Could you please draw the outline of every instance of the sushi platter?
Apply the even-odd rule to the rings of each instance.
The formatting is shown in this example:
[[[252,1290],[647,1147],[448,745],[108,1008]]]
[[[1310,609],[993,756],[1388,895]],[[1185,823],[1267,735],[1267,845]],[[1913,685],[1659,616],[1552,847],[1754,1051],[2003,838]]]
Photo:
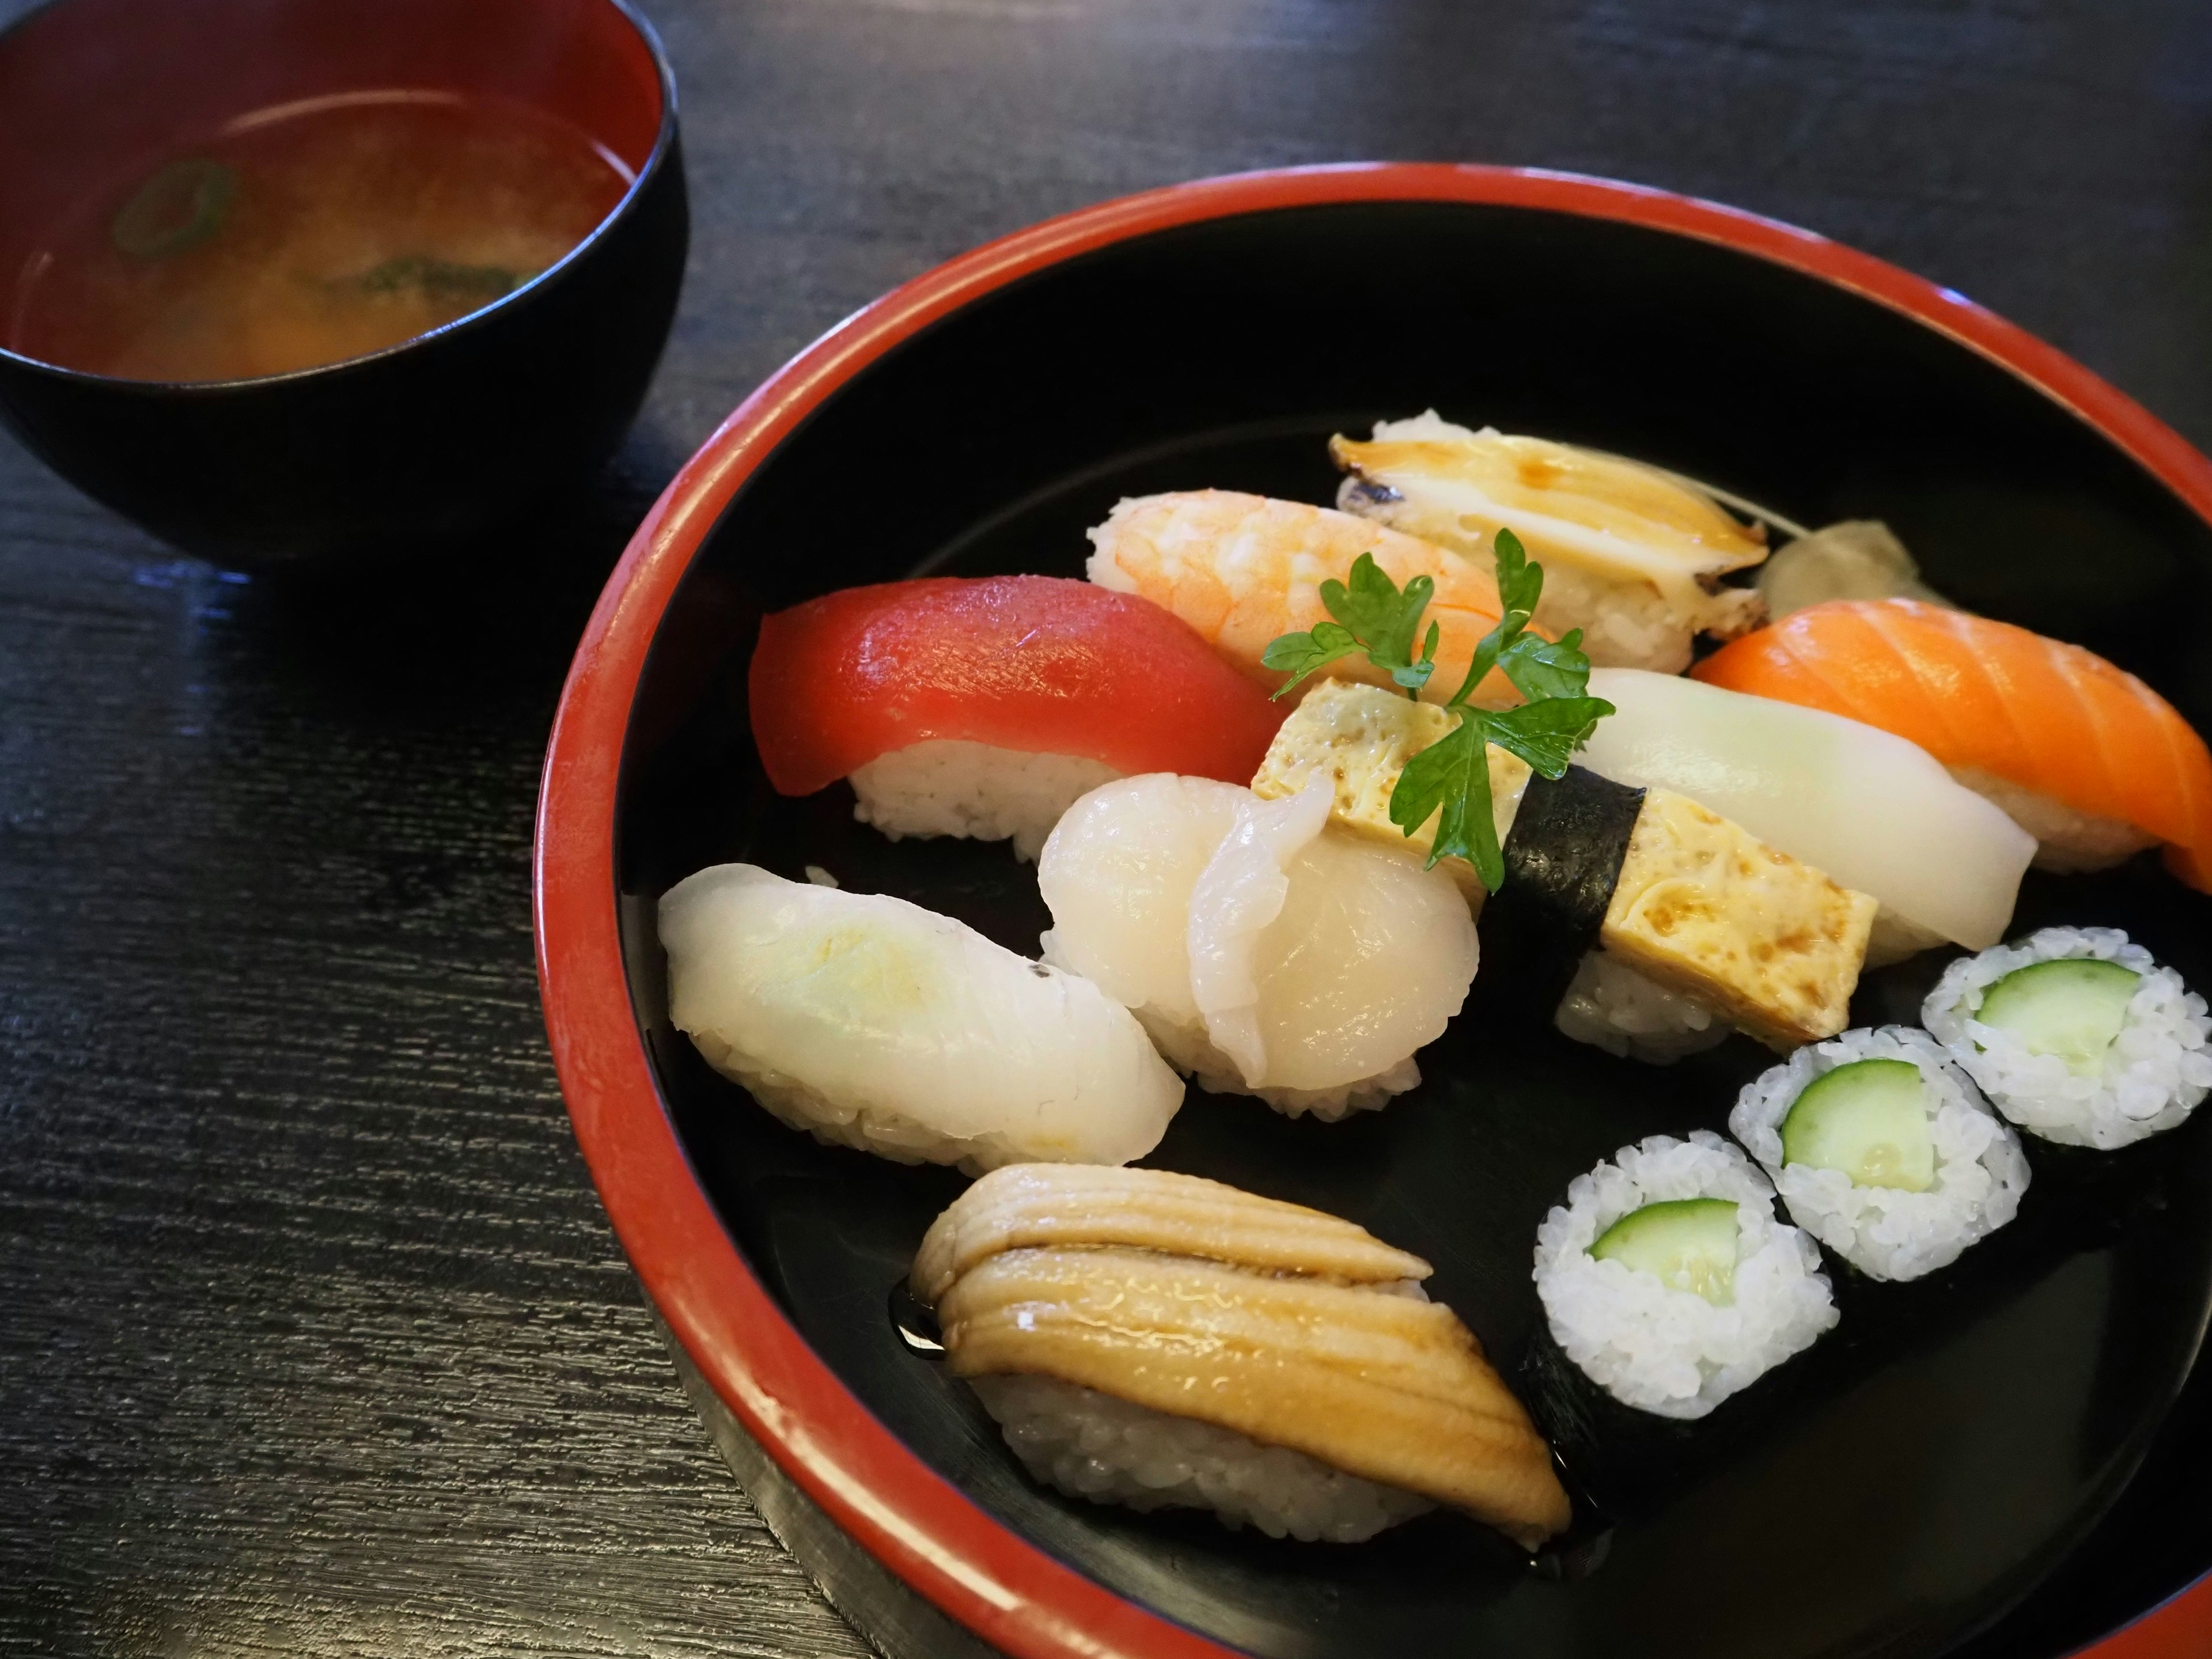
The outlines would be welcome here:
[[[2212,1291],[2212,757],[2203,647],[2160,620],[2212,608],[2212,465],[2057,353],[1875,260],[1710,205],[1556,175],[1410,166],[1254,176],[1115,203],[982,250],[896,293],[781,372],[677,479],[610,586],[566,691],[540,809],[539,945],[550,1027],[580,1140],[623,1242],[697,1378],[787,1482],[908,1588],[984,1644],[1018,1655],[1644,1654],[1716,1659],[1935,1659],[2039,1593],[2053,1598],[2052,1657],[2118,1616],[2102,1540],[2132,1528],[2134,1574],[2177,1584],[2212,1565],[2212,1531],[2173,1474]],[[1419,353],[1354,349],[1334,319],[1420,317]]]

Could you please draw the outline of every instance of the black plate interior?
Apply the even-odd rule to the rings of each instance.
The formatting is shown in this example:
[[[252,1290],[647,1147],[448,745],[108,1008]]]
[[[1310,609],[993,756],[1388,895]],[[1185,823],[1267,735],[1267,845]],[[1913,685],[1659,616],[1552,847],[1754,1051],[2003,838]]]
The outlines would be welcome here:
[[[2139,672],[2212,728],[2212,661],[2172,618],[2212,615],[2212,535],[2158,483],[2060,407],[1929,329],[1799,274],[1718,247],[1638,228],[1526,210],[1370,204],[1263,214],[1144,238],[1027,279],[904,343],[842,389],[748,483],[685,580],[657,639],[628,739],[619,828],[622,903],[634,994],[673,1120],[732,1237],[809,1341],[882,1422],[1013,1529],[1107,1585],[1194,1628],[1269,1659],[1385,1653],[1779,1659],[1937,1654],[1971,1638],[2074,1551],[2155,1444],[2151,1468],[2090,1543],[1984,1650],[2058,1653],[2212,1565],[2212,1528],[2179,1470],[2203,1442],[2202,1390],[2183,1392],[2212,1296],[2211,1113],[2146,1146],[2106,1157],[2030,1145],[2035,1180],[2017,1222],[1929,1281],[1884,1287],[1831,1262],[1844,1321],[1817,1346],[1698,1425],[1662,1425],[1597,1398],[1547,1346],[1528,1273],[1534,1227],[1574,1175],[1638,1137],[1723,1126],[1735,1091],[1772,1058],[1743,1038],[1669,1069],[1614,1060],[1510,1013],[1511,961],[1486,959],[1467,1011],[1421,1060],[1427,1083],[1384,1111],[1333,1127],[1284,1120],[1251,1101],[1194,1093],[1152,1161],[1343,1213],[1437,1264],[1433,1290],[1466,1318],[1560,1447],[1584,1518],[1533,1568],[1474,1522],[1434,1516],[1357,1547],[1277,1544],[1195,1516],[1143,1517],[1063,1499],[1028,1480],[966,1390],[898,1340],[886,1304],[924,1229],[963,1181],[819,1146],[774,1124],[667,1026],[653,901],[705,863],[748,858],[795,878],[805,864],[957,916],[1025,953],[1048,922],[1031,875],[1003,846],[885,842],[853,822],[844,787],[793,802],[766,787],[748,738],[743,673],[759,613],[835,587],[925,571],[1079,573],[1087,526],[1126,494],[1213,484],[1327,501],[1335,483],[1322,439],[1424,408],[1650,458],[1810,521],[1881,517],[1963,604],[2092,646]],[[2016,922],[2120,925],[2201,987],[2212,986],[2212,907],[2143,860],[2102,878],[2029,878]],[[1856,1021],[1910,1020],[1942,956],[1868,975]]]

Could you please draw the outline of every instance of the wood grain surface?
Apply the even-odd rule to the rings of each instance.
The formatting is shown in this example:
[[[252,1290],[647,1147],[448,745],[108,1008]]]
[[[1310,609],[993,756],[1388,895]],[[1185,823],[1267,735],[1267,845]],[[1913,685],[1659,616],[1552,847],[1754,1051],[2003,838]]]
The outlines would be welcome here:
[[[519,532],[472,568],[408,569],[348,586],[243,579],[178,556],[88,502],[0,437],[0,1654],[860,1656],[866,1651],[769,1536],[689,1406],[574,1153],[546,1054],[531,964],[528,854],[538,760],[569,647],[625,533],[680,460],[753,384],[808,339],[888,286],[975,242],[1096,198],[1206,173],[1364,155],[1479,160],[1601,172],[1720,198],[1841,237],[1963,290],[2075,353],[2203,444],[2212,440],[2212,7],[2180,3],[1601,0],[1554,6],[1410,0],[648,0],[678,66],[696,225],[688,290],[650,404],[585,522]],[[2031,1621],[2015,1620],[1977,1654],[2043,1652]],[[1768,386],[1776,418],[1819,387]]]

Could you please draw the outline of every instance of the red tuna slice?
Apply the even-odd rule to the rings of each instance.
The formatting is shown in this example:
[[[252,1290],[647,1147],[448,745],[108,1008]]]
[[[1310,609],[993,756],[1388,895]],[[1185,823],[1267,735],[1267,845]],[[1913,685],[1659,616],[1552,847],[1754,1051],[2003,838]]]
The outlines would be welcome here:
[[[1188,624],[1149,601],[1075,580],[1018,574],[985,579],[930,578],[842,590],[764,617],[749,676],[751,726],[767,775],[780,793],[808,795],[881,756],[929,739],[961,739],[1018,751],[1091,757],[1127,775],[1168,771],[1248,785],[1285,712],[1218,656]]]

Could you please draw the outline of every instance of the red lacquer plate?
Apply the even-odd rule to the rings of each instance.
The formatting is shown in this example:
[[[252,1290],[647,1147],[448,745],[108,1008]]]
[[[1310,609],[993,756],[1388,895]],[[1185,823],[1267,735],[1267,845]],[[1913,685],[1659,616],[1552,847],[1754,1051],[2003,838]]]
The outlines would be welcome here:
[[[1637,287],[1658,293],[1705,261],[1775,286],[1786,314],[1769,325],[1777,353],[1831,328],[1820,305],[1904,339],[1896,371],[1901,390],[1924,371],[1939,402],[1946,377],[2023,407],[1990,416],[2027,462],[2045,423],[2049,444],[2082,449],[2082,499],[2111,499],[2113,547],[2212,533],[2212,464],[2136,404],[2060,353],[1955,294],[1802,230],[1719,206],[1623,184],[1533,171],[1426,165],[1370,165],[1297,170],[1204,181],[1109,203],[1024,231],[957,258],[896,290],[827,334],[754,392],[685,466],[639,529],[604,593],[580,647],[562,702],[545,767],[536,851],[536,921],[540,976],[552,1048],[579,1140],[623,1245],[679,1343],[724,1402],[786,1474],[879,1562],[940,1609],[1000,1649],[1024,1659],[1212,1659],[1243,1650],[1200,1632],[1204,1616],[1182,1606],[1172,1619],[1070,1564],[1064,1538],[1048,1553],[963,1480],[958,1483],[886,1425],[882,1401],[864,1405],[849,1369],[831,1364],[794,1322],[789,1275],[774,1283],[732,1237],[731,1190],[717,1189],[714,1161],[733,1154],[707,1149],[665,1096],[665,1079],[649,1045],[653,964],[638,907],[659,889],[643,866],[656,856],[619,827],[650,769],[647,754],[685,714],[665,688],[641,696],[655,673],[667,679],[671,658],[701,654],[700,635],[720,617],[729,631],[704,654],[743,662],[757,609],[847,583],[894,575],[934,555],[949,568],[982,568],[1007,556],[989,527],[995,524],[988,446],[967,464],[916,477],[885,450],[881,477],[885,492],[927,490],[932,475],[960,500],[912,546],[887,550],[888,567],[860,557],[826,570],[781,549],[793,524],[806,522],[805,477],[776,475],[770,463],[812,431],[818,441],[834,404],[850,413],[853,397],[892,399],[878,371],[929,350],[956,321],[978,315],[988,302],[1037,312],[1052,281],[1103,283],[1110,261],[1138,250],[1149,263],[1128,281],[1148,280],[1188,250],[1175,308],[1159,313],[1161,328],[1216,306],[1224,318],[1244,315],[1234,283],[1234,248],[1204,239],[1259,225],[1271,235],[1295,225],[1312,231],[1315,303],[1328,305],[1331,282],[1357,283],[1358,261],[1340,259],[1347,232],[1373,221],[1395,238],[1437,238],[1441,249],[1467,225],[1482,235],[1513,234],[1520,259],[1538,260],[1561,235],[1619,239],[1645,263],[1632,276]],[[2142,1431],[2113,1453],[2037,1549],[1960,1595],[1917,1646],[1911,1611],[1899,1612],[1902,1644],[1881,1652],[1923,1653],[1968,1636],[2047,1576],[2125,1484],[2190,1368],[2202,1310],[2194,1300],[2171,1321],[2185,1327],[2158,1350],[2172,1376],[2140,1409]],[[1723,465],[1698,464],[1698,434],[1727,429],[1727,403],[1683,373],[1678,448],[1661,455],[1666,438],[1647,436],[1639,450],[1790,511],[1801,501],[1848,507],[1857,484],[1823,459],[1762,466],[1756,441]],[[1424,313],[1409,303],[1410,316],[1345,315],[1340,302],[1324,312],[1344,325],[1330,352],[1397,352],[1423,344],[1445,362],[1452,328],[1495,325],[1496,318],[1431,323],[1450,306],[1432,298]],[[2212,1585],[2175,1597],[2097,1650],[2107,1659],[2212,1651]],[[1280,437],[1195,373],[1188,384],[1159,383],[1153,401],[1188,406],[1191,422],[1230,433],[1212,449],[1228,468]],[[1777,392],[1833,452],[1850,437],[1843,417],[1782,373],[1771,387],[1744,386],[1740,426],[1775,424]],[[1966,501],[1896,484],[1893,497],[1877,495],[1886,517],[1935,526],[1995,512],[1991,493]],[[1613,397],[1606,376],[1646,337],[1626,333],[1579,365],[1557,407]],[[1929,544],[1908,537],[1938,579],[1974,602],[1977,580],[2002,592],[2009,579],[2005,570],[1929,561]],[[2143,1586],[2135,1606],[2184,1583],[2212,1559],[2212,1540],[2203,1540],[2202,1560],[2183,1552]],[[1025,454],[1006,464],[1039,477],[1084,477],[1082,455]],[[2058,631],[2040,605],[2056,602],[2021,582],[2022,602],[1976,605]],[[1683,371],[1717,349],[1707,332],[1686,326],[1681,360],[1669,371],[1662,347],[1655,373]],[[1589,305],[1601,343],[1608,324],[1607,273],[1592,269],[1589,295],[1560,301]],[[1109,480],[1152,477],[1139,444],[1098,475]],[[1016,315],[1004,356],[1018,357],[1035,315]],[[1291,410],[1299,419],[1320,418],[1364,400],[1349,394],[1324,407]],[[1280,337],[1291,369],[1306,336],[1288,319]],[[2107,1526],[2148,1527],[2129,1496]],[[835,502],[817,495],[826,543],[837,544]],[[1031,483],[1008,483],[995,504],[1012,514]],[[1266,356],[1237,378],[1241,389],[1271,373]],[[714,583],[685,580],[710,559],[720,562]],[[1204,337],[1185,340],[1183,362],[1204,361]],[[2185,558],[2172,580],[2203,580],[2203,571]],[[1340,1558],[1317,1546],[1316,1572],[1326,1575]],[[1507,329],[1492,348],[1503,362],[1520,337]],[[2108,1628],[2129,1610],[2112,1607],[2089,1631]],[[1255,293],[1254,311],[1296,301]],[[925,445],[909,408],[902,414],[910,441]],[[2132,664],[2157,683],[2172,664]],[[990,353],[955,361],[991,374]],[[1503,1351],[1492,1331],[1469,1314],[1495,1354]],[[2086,642],[2111,649],[2091,617]],[[665,625],[689,605],[680,640]],[[1849,1650],[1872,1652],[1861,1629]],[[1504,1646],[1473,1646],[1468,1652],[1508,1651]],[[735,523],[739,501],[753,520]],[[2130,603],[2154,604],[2144,587]],[[872,468],[879,459],[872,451],[858,458]],[[2184,1413],[2203,1410],[2182,1395]],[[1402,399],[1394,380],[1382,395]],[[1403,384],[1420,385],[1419,364]],[[1420,403],[1382,411],[1410,414]],[[731,1111],[751,1111],[733,1096]]]

